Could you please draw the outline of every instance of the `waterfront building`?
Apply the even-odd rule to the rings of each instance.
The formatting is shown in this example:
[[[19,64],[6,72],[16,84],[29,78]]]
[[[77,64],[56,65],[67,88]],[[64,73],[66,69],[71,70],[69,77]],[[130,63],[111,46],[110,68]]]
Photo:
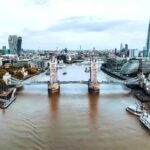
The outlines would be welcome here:
[[[14,66],[19,67],[25,66],[29,66],[31,61],[30,59],[22,59],[20,60],[19,60],[13,63]]]
[[[39,69],[42,69],[42,71],[45,67],[45,60],[41,59],[35,59],[33,60],[32,61],[32,65]]]
[[[9,49],[14,51],[19,57],[21,52],[22,38],[17,36],[18,35],[9,35],[8,40],[9,45]]]
[[[135,56],[135,49],[130,49],[129,52],[129,57],[132,58]]]
[[[114,57],[112,58],[108,58],[106,61],[104,66],[109,69],[112,69],[114,71],[120,71],[120,70],[125,63],[127,62],[127,59],[122,57]]]
[[[121,69],[120,74],[126,76],[138,76],[136,75],[140,72],[143,72],[144,74],[148,74],[150,73],[150,69],[149,67],[150,63],[150,59],[136,58],[130,58],[132,59],[128,60],[128,62],[123,65]]]
[[[2,49],[5,50],[6,50],[6,46],[3,46]]]

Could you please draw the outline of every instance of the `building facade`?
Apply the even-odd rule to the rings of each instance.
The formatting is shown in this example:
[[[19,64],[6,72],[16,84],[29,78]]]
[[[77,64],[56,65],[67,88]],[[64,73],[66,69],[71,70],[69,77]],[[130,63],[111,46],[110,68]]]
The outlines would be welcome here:
[[[20,56],[21,50],[22,41],[22,37],[18,37],[17,35],[9,35],[8,41],[9,45],[9,49],[14,51],[18,56]]]
[[[147,37],[146,48],[146,57],[150,57],[150,21],[149,24]]]

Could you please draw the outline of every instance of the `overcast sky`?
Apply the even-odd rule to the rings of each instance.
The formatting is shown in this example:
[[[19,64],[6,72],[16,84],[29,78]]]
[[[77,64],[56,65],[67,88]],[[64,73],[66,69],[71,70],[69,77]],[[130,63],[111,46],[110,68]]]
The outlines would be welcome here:
[[[107,49],[119,48],[121,43],[128,43],[129,48],[135,48],[142,49],[146,42],[149,19],[150,19],[150,0],[0,0],[0,48],[4,45],[8,46],[8,36],[12,34],[22,36],[23,40],[23,45],[21,46],[25,49],[62,49],[66,47],[69,49],[79,49],[80,45],[82,46],[82,49],[91,49],[94,47],[97,49]]]

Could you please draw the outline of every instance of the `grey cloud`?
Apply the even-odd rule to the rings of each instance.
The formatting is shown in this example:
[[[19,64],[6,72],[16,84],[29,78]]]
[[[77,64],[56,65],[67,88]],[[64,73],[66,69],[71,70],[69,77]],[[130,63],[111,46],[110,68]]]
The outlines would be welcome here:
[[[31,3],[38,5],[44,5],[48,3],[48,2],[52,0],[30,0],[30,4]]]
[[[34,36],[46,33],[46,30],[33,30],[29,29],[25,29],[23,30],[24,36],[24,37],[28,37],[28,35],[33,36]]]
[[[63,20],[62,20],[55,26],[48,29],[50,31],[69,31],[67,30],[76,31],[83,31],[96,32],[100,32],[106,30],[108,30],[112,28],[126,24],[130,22],[129,20],[120,20],[108,21],[104,21],[98,18],[97,20],[97,18],[89,17],[74,17],[70,18],[67,18]]]
[[[145,42],[147,31],[148,25],[148,21],[136,20],[111,20],[105,21],[100,18],[90,17],[72,17],[70,18],[66,18],[62,20],[55,25],[52,26],[46,29],[40,30],[32,30],[28,29],[24,30],[24,37],[30,41],[37,40],[37,42],[40,37],[40,41],[43,41],[40,43],[44,43],[43,46],[48,45],[49,45],[49,41],[51,41],[51,46],[53,45],[54,46],[58,45],[60,47],[66,47],[66,45],[72,47],[72,46],[81,44],[81,42],[85,44],[87,47],[91,45],[95,42],[96,47],[99,47],[99,41],[101,41],[101,47],[114,47],[119,43],[123,41],[125,41],[132,47],[137,47],[141,45]],[[70,35],[70,31],[73,36],[73,33],[75,38],[71,39],[69,39],[69,42],[65,42],[70,38],[65,35]],[[88,32],[92,33],[90,37],[87,37],[87,32]],[[47,37],[48,41],[45,40],[45,37]],[[80,39],[79,41],[75,39]],[[100,33],[103,32],[103,34]],[[67,38],[64,37],[66,36]]]
[[[72,17],[70,18],[66,18],[60,21],[60,22],[53,26],[46,29],[37,31],[29,30],[28,29],[24,30],[24,33],[27,35],[37,36],[38,35],[47,34],[53,32],[63,32],[67,31],[78,32],[78,33],[82,32],[101,32],[105,31],[112,32],[110,31],[119,32],[128,32],[130,33],[134,31],[134,30],[137,31],[144,29],[143,27],[145,24],[145,22],[140,21],[122,20],[114,20],[104,21],[100,18],[90,17]],[[117,32],[116,34],[118,34]]]

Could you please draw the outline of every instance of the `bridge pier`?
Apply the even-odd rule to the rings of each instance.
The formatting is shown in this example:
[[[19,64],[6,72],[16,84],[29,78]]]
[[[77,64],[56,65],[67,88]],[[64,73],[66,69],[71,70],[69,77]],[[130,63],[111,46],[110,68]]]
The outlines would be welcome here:
[[[88,92],[91,93],[99,93],[99,85],[100,84],[89,81],[88,84]]]
[[[48,82],[48,92],[49,94],[56,93],[60,92],[60,86],[59,82],[52,83]]]

